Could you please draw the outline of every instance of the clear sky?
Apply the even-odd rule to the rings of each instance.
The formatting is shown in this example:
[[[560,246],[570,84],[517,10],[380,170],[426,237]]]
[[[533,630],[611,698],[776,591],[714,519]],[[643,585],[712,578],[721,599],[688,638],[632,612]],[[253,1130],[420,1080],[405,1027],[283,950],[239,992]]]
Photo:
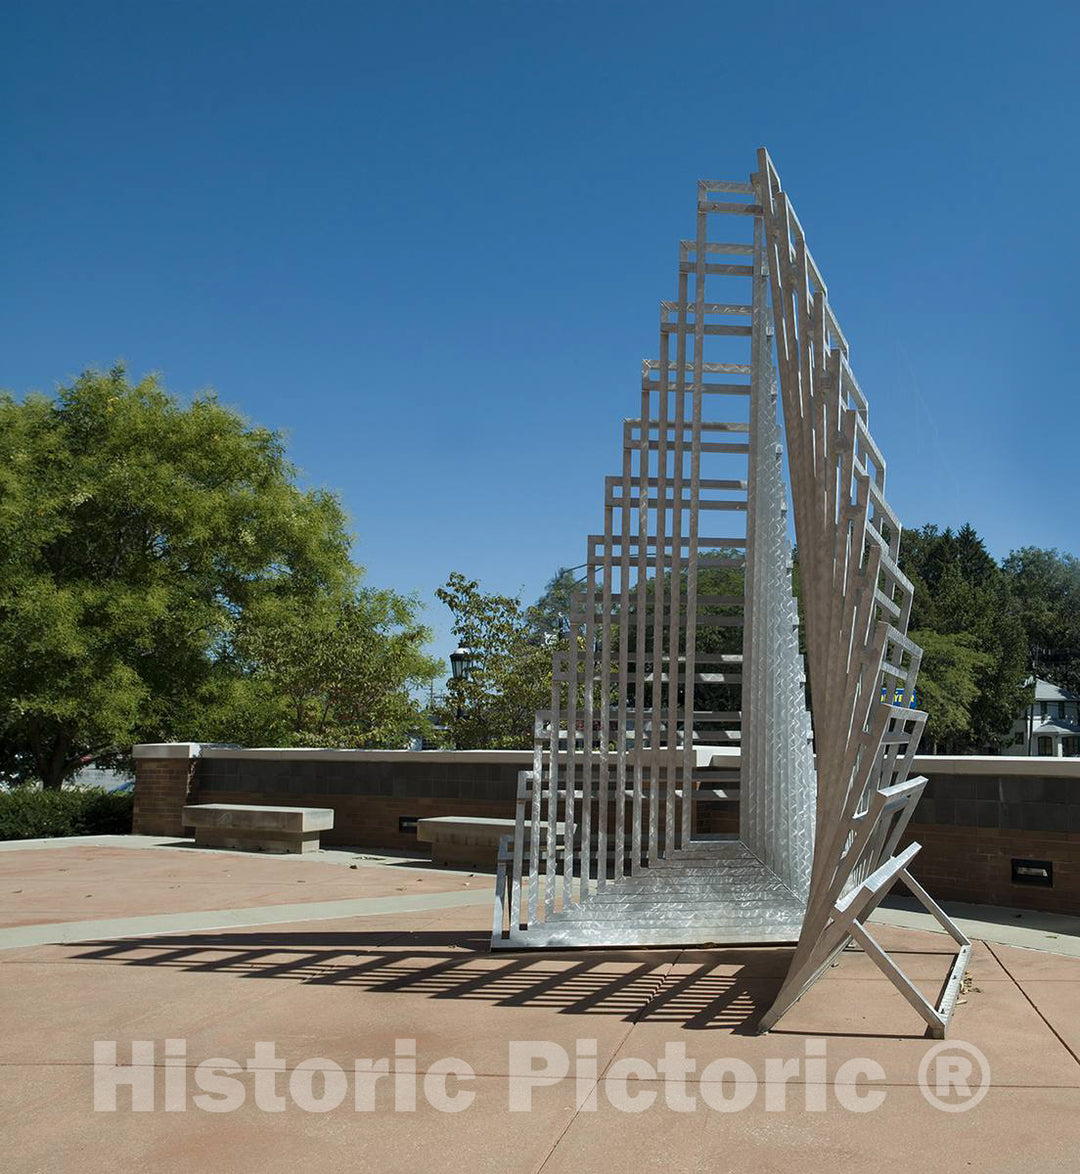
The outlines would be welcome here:
[[[331,3],[6,0],[0,18],[0,276],[0,384],[22,395],[123,358],[134,376],[156,369],[181,397],[209,387],[258,423],[284,430],[306,480],[341,493],[370,582],[420,594],[446,653],[448,616],[432,595],[453,568],[531,600],[558,565],[582,562],[585,535],[599,526],[603,475],[618,468],[621,420],[638,410],[641,359],[657,352],[658,300],[674,296],[677,239],[691,234],[698,177],[745,178],[767,144],[800,213],[871,403],[871,424],[889,462],[890,499],[907,525],[973,523],[998,557],[1025,543],[1080,551],[1076,184],[1078,173],[1077,7],[1073,4],[805,4],[526,2]]]

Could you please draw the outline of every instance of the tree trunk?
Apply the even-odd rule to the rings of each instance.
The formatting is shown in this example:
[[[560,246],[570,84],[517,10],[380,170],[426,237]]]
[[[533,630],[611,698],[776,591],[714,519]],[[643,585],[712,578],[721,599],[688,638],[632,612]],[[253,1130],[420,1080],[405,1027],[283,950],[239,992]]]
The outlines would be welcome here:
[[[58,791],[62,789],[64,779],[71,769],[69,761],[71,742],[64,732],[58,731],[44,749],[44,753],[38,755],[38,768],[44,791]]]

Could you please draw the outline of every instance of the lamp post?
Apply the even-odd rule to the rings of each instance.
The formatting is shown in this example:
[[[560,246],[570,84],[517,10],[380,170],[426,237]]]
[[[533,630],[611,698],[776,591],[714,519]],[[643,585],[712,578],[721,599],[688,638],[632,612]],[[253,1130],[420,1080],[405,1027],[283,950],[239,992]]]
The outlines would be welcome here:
[[[453,680],[467,681],[475,662],[475,655],[471,649],[459,644],[449,656]],[[460,693],[456,693],[457,702],[456,707],[455,720],[460,722],[462,710]],[[455,737],[455,749],[458,748]]]

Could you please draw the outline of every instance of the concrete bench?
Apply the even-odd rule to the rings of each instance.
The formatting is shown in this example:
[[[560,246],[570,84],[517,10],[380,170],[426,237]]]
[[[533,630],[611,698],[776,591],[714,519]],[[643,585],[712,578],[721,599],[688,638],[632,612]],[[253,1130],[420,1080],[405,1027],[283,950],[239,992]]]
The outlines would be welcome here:
[[[244,805],[240,804],[202,804],[184,806],[182,825],[195,829],[195,845],[203,847],[286,853],[301,853],[317,851],[320,845],[320,831],[332,829],[334,822],[334,811],[326,808]]]
[[[421,818],[417,824],[417,837],[419,841],[431,844],[432,860],[437,865],[455,868],[479,868],[495,871],[500,841],[503,836],[514,835],[515,820],[478,817],[446,817]]]
[[[417,824],[417,837],[419,841],[431,844],[432,860],[437,865],[454,868],[474,868],[496,871],[500,842],[505,837],[513,837],[516,822],[512,819],[460,816],[420,818]],[[556,824],[557,849],[561,858],[563,843],[563,823]],[[541,822],[541,848],[546,843],[547,823]],[[526,826],[526,840],[530,830]]]

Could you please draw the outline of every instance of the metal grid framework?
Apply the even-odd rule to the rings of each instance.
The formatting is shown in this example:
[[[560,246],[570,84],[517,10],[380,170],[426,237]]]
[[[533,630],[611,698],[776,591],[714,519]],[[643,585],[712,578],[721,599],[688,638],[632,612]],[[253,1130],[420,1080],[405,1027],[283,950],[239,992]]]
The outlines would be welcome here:
[[[851,370],[848,343],[829,304],[827,288],[809,250],[802,227],[766,150],[760,149],[756,179],[765,224],[772,303],[800,565],[817,760],[817,813],[813,870],[802,932],[784,987],[760,1024],[763,1031],[772,1027],[852,938],[869,954],[926,1021],[932,1034],[944,1035],[970,952],[970,943],[916,882],[907,867],[920,848],[915,843],[895,852],[927,780],[908,776],[927,716],[913,706],[922,649],[907,637],[913,587],[898,566],[901,525],[885,499],[885,462],[869,431],[868,403]],[[897,880],[902,880],[960,946],[936,1007],[930,1004],[867,932],[863,923]]]
[[[944,1030],[966,958],[966,941],[906,872],[913,848],[892,854],[926,780],[906,778],[926,716],[910,707],[921,650],[906,637],[912,587],[897,566],[900,525],[884,499],[884,462],[868,431],[866,401],[851,374],[846,345],[803,233],[765,150],[749,182],[700,181],[695,238],[680,242],[676,299],[661,302],[659,359],[644,362],[640,416],[624,423],[621,474],[605,479],[603,534],[590,536],[583,587],[572,600],[570,650],[555,652],[550,709],[537,715],[533,767],[519,777],[515,832],[500,848],[492,948],[687,944],[709,942],[798,942],[788,979],[761,1026],[767,1030],[853,938],[868,951],[938,1033]],[[861,921],[901,877],[962,946],[939,1007],[931,1007],[866,933]],[[774,352],[777,359],[800,560],[817,757],[816,774],[791,566]],[[738,801],[738,835],[710,833],[710,815]]]

